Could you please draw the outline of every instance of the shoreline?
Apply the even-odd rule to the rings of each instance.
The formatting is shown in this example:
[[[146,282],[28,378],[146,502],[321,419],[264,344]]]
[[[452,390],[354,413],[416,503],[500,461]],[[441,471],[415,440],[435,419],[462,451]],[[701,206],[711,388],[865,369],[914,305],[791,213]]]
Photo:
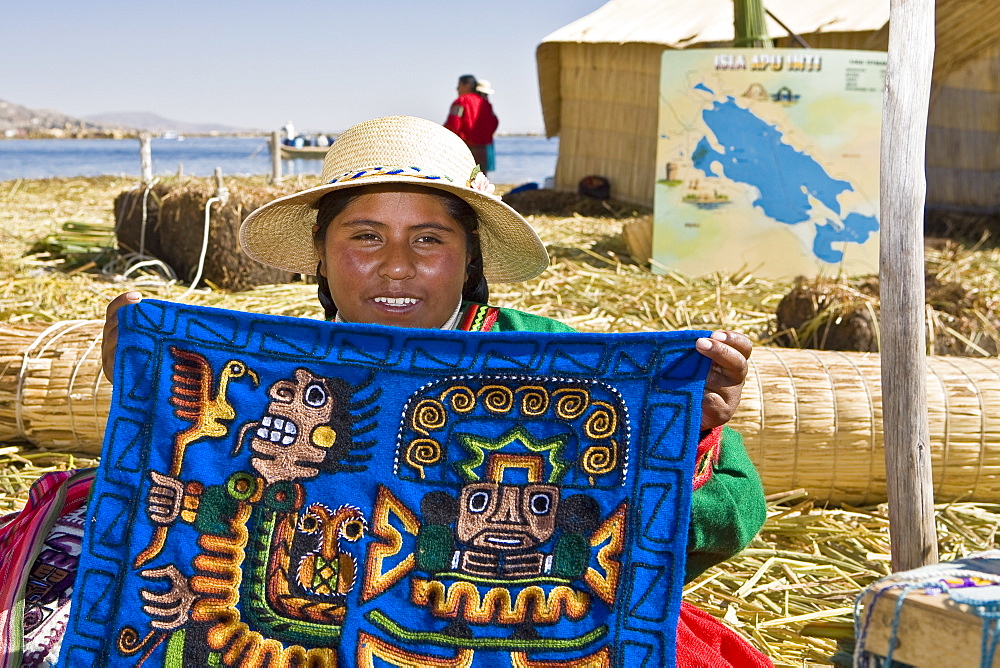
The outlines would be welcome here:
[[[26,136],[7,136],[0,133],[0,141],[35,140],[68,140],[91,139],[137,139],[142,131],[133,131],[103,131],[82,133],[77,131],[71,136],[60,136],[45,132],[32,133]],[[174,139],[178,137],[195,138],[216,138],[223,137],[246,138],[270,138],[271,133],[263,131],[248,131],[244,132],[213,132],[205,133],[149,132],[152,139]],[[522,133],[497,133],[494,137],[511,138],[539,138],[548,141],[557,137],[546,137],[544,132],[524,132]],[[340,133],[327,133],[334,136]]]

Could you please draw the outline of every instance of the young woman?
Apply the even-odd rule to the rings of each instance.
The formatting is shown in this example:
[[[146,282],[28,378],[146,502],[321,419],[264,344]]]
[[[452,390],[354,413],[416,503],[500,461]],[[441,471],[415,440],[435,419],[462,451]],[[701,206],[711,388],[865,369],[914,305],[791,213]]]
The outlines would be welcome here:
[[[548,318],[488,305],[489,282],[518,282],[534,278],[548,266],[548,256],[538,236],[524,218],[498,198],[461,138],[431,121],[407,117],[387,117],[361,123],[342,133],[326,157],[321,185],[276,200],[253,212],[242,225],[240,238],[243,251],[260,262],[294,272],[319,276],[319,298],[329,319],[344,322],[371,323],[404,327],[491,331],[570,332],[572,328]],[[693,501],[686,579],[737,553],[756,535],[765,517],[761,483],[736,431],[724,427],[738,406],[751,348],[750,339],[734,331],[717,331],[695,343],[698,350],[712,361],[702,405],[702,433]],[[678,661],[699,660],[725,646],[737,655],[719,659],[740,666],[770,665],[767,660],[712,619],[686,605],[678,633]],[[121,294],[108,306],[103,345],[105,372],[110,380],[117,337],[117,309],[141,299],[139,292]]]

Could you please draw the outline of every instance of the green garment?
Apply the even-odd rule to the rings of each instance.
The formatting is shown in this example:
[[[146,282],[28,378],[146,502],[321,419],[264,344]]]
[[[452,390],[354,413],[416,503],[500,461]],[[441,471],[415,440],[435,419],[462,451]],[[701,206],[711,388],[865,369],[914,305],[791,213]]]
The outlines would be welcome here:
[[[737,554],[753,539],[766,519],[766,505],[760,478],[744,447],[741,434],[726,426],[723,430],[718,461],[714,464],[711,478],[692,493],[692,506],[685,576],[685,583],[690,581],[712,566]],[[511,309],[498,308],[497,320],[489,331],[498,332],[516,331],[535,332],[573,332],[573,328],[552,319]],[[464,304],[462,320],[467,315],[472,304]]]
[[[714,464],[711,478],[693,493],[685,578],[685,582],[689,582],[709,568],[737,554],[754,538],[766,519],[766,505],[761,480],[743,444],[742,435],[730,428],[724,426],[718,461]]]

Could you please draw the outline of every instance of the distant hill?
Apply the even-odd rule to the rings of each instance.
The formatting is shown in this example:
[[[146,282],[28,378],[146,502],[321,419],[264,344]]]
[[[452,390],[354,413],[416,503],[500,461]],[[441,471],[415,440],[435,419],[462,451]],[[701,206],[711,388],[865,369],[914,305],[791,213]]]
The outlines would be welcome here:
[[[194,123],[171,120],[153,113],[145,112],[107,112],[81,117],[84,121],[107,127],[133,128],[159,134],[169,132],[180,134],[237,133],[253,131],[249,129],[214,123]]]
[[[72,137],[133,135],[139,131],[146,131],[157,134],[167,133],[184,134],[209,134],[213,133],[232,134],[255,132],[249,129],[214,123],[194,123],[171,120],[155,114],[146,112],[110,112],[79,117],[70,116],[57,111],[32,109],[0,99],[0,137]]]
[[[36,110],[12,103],[0,100],[0,133],[14,133],[21,135],[28,133],[51,131],[55,130],[72,133],[100,129],[96,124],[52,110]]]

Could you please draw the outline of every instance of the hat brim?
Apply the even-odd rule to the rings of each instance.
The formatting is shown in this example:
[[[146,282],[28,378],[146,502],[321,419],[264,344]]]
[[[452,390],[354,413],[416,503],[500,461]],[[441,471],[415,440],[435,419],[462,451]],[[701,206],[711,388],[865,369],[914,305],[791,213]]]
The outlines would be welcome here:
[[[489,283],[514,283],[529,280],[539,275],[549,264],[548,255],[536,232],[519,213],[496,197],[451,182],[433,181],[402,175],[377,175],[363,180],[321,185],[277,199],[253,211],[242,223],[239,236],[242,250],[253,259],[267,265],[292,272],[309,275],[315,274],[320,258],[314,244],[312,229],[316,222],[316,203],[326,194],[333,191],[370,185],[409,184],[453,193],[469,203],[479,217],[479,233],[485,277]]]

